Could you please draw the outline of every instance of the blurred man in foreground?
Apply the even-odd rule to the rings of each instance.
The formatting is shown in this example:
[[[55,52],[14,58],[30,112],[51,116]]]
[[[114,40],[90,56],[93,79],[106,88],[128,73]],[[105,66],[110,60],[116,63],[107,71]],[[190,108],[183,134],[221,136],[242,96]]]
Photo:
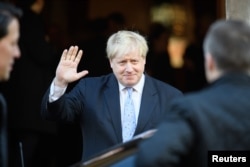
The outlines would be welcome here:
[[[208,158],[208,151],[225,151],[250,150],[250,105],[249,101],[250,97],[250,26],[243,22],[232,20],[221,20],[213,23],[207,34],[203,45],[204,49],[206,78],[210,84],[207,88],[199,92],[190,94],[173,101],[164,118],[164,121],[159,125],[158,130],[153,137],[145,141],[140,144],[138,153],[136,156],[136,166],[141,167],[177,167],[181,166],[204,167],[209,163]]]
[[[19,18],[20,18],[22,14],[21,10],[17,8],[10,4],[6,3],[0,2],[0,80],[1,82],[9,80],[11,71],[15,60],[16,59],[20,57],[20,52],[18,44],[19,34]],[[3,167],[7,167],[8,162],[7,135],[7,109],[5,100],[0,92],[0,166]]]

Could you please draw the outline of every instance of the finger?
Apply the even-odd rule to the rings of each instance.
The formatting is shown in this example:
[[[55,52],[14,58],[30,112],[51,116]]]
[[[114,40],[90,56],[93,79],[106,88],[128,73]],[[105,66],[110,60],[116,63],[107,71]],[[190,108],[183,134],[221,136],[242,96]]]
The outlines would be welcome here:
[[[66,59],[70,60],[73,53],[75,47],[73,46],[72,45],[69,49],[69,50],[66,55]]]
[[[79,79],[85,76],[89,73],[87,70],[84,70],[82,71],[77,74],[78,78]]]
[[[63,54],[62,52],[61,60],[66,60],[66,56],[68,51],[67,49],[64,49]]]
[[[83,52],[84,51],[80,50],[74,60],[76,63],[79,63],[82,57]]]
[[[74,61],[76,56],[77,56],[78,48],[78,46],[74,46],[74,48],[70,59]]]

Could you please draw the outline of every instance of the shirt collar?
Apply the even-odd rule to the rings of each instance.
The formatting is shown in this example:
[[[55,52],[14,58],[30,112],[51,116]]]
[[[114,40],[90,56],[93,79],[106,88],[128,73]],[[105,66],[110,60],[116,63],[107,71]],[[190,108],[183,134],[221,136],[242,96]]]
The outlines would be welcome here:
[[[138,93],[142,93],[143,88],[145,81],[145,76],[143,73],[142,76],[137,84],[133,86],[133,89],[137,91]],[[119,86],[119,90],[122,91],[124,91],[122,90],[126,87],[123,85],[118,81]]]

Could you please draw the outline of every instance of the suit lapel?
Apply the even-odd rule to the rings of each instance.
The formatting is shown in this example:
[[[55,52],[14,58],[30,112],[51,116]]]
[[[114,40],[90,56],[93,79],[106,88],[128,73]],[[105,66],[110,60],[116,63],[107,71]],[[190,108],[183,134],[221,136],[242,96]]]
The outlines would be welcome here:
[[[152,80],[148,77],[146,75],[145,82],[143,90],[141,102],[140,109],[137,126],[135,133],[136,134],[143,132],[144,130],[145,125],[150,121],[150,118],[153,112],[154,112],[154,108],[156,107],[157,101],[157,97],[156,99],[157,92],[154,86],[153,85]]]
[[[108,107],[108,112],[109,112],[113,123],[113,127],[118,141],[122,141],[122,134],[121,119],[120,102],[119,94],[119,90],[118,83],[113,74],[108,82],[107,87],[107,88],[104,92],[105,99]]]

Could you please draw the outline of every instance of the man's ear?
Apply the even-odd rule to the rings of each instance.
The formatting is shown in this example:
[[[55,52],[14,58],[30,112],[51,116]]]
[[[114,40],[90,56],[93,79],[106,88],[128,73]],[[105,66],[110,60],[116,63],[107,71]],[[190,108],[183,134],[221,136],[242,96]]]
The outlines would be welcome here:
[[[109,59],[110,67],[113,68],[113,64],[111,59]]]
[[[208,54],[205,54],[205,68],[206,78],[208,82],[212,82],[213,81],[219,77],[220,77],[221,73],[222,72],[218,70],[215,59],[214,58],[210,53],[206,53]]]
[[[215,67],[216,66],[215,61],[213,57],[210,53],[206,53],[205,58],[205,64],[206,70],[211,71],[213,71]]]

